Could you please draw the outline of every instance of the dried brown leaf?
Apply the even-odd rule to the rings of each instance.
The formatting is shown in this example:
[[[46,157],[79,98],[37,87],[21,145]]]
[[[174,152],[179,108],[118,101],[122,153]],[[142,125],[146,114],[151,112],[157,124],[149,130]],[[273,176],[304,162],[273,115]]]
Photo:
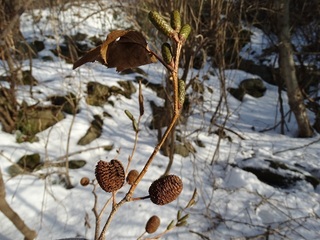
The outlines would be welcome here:
[[[80,59],[74,63],[73,68],[74,69],[82,65],[87,62],[91,62],[98,61],[104,65],[110,68],[116,68],[119,72],[130,68],[134,68],[143,65],[152,63],[157,61],[148,48],[147,43],[144,37],[140,32],[132,30],[115,30],[110,33],[103,44],[91,50],[87,53]]]

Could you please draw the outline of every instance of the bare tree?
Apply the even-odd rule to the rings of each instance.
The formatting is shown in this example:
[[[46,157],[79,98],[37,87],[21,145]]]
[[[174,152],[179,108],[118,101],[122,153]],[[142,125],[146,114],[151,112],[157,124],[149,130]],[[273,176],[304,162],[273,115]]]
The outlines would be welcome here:
[[[31,0],[24,2],[17,0],[0,0],[0,59],[6,60],[8,68],[7,72],[10,83],[10,89],[6,89],[4,88],[0,89],[0,96],[2,97],[0,109],[0,121],[2,124],[4,130],[10,132],[15,128],[15,124],[14,119],[17,112],[17,105],[15,95],[15,86],[16,82],[22,79],[22,72],[21,68],[17,67],[15,56],[16,56],[16,43],[24,38],[23,37],[20,31],[20,16],[24,11],[26,6],[28,6]],[[28,240],[34,239],[37,235],[36,232],[28,227],[21,218],[10,206],[6,200],[5,184],[3,180],[1,169],[0,170],[0,210],[17,228],[24,236]]]
[[[299,137],[311,137],[313,134],[313,130],[306,112],[306,108],[303,99],[303,95],[297,80],[292,47],[291,43],[290,28],[289,8],[290,4],[290,0],[275,0],[275,5],[278,10],[277,18],[278,22],[278,26],[279,49],[279,64],[281,77],[286,85],[290,108],[294,114],[298,125]]]
[[[2,125],[5,132],[12,132],[16,128],[15,120],[17,113],[17,109],[18,109],[15,95],[15,91],[16,83],[22,81],[23,75],[22,70],[17,60],[18,52],[16,47],[18,42],[22,41],[23,37],[20,31],[20,16],[24,11],[27,6],[31,3],[31,0],[27,0],[24,4],[21,0],[1,0],[0,3],[0,59],[5,60],[8,65],[4,65],[6,71],[7,79],[10,83],[10,89],[4,88],[0,88],[0,104],[0,121]]]

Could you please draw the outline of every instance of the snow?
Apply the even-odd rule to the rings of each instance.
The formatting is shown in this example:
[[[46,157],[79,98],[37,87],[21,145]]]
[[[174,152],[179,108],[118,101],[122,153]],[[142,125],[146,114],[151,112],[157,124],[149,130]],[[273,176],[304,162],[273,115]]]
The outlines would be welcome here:
[[[228,94],[227,101],[229,111],[224,107],[220,121],[227,117],[227,127],[243,137],[243,139],[231,132],[226,131],[233,141],[222,139],[217,151],[218,135],[208,133],[210,119],[218,103],[220,94],[218,77],[210,74],[210,69],[207,65],[205,69],[189,73],[194,75],[198,74],[201,82],[204,76],[210,77],[202,82],[207,87],[213,89],[213,94],[205,88],[203,104],[194,107],[186,125],[177,126],[196,150],[196,153],[185,158],[175,154],[174,162],[171,173],[180,176],[185,187],[177,200],[165,206],[156,206],[148,200],[130,202],[122,206],[117,213],[107,233],[107,239],[136,239],[143,233],[146,221],[153,215],[159,215],[162,224],[153,237],[165,230],[170,221],[175,219],[178,210],[186,206],[196,188],[198,193],[197,204],[184,211],[190,214],[187,226],[177,228],[164,235],[162,239],[201,239],[200,234],[210,239],[240,239],[269,234],[269,239],[320,239],[320,187],[314,188],[306,182],[301,182],[290,189],[275,188],[262,182],[253,174],[234,166],[239,160],[253,158],[255,166],[263,165],[261,159],[273,159],[292,165],[297,164],[306,170],[320,176],[320,136],[316,135],[309,139],[295,139],[296,124],[293,117],[287,117],[288,130],[284,136],[279,133],[279,129],[262,131],[275,125],[279,120],[278,91],[276,87],[265,83],[267,90],[265,96],[256,99],[246,94],[242,103]],[[94,179],[94,168],[98,160],[110,160],[117,157],[126,166],[128,157],[132,151],[135,136],[130,121],[124,113],[127,108],[137,119],[139,114],[138,103],[138,91],[129,100],[122,96],[112,97],[115,106],[92,107],[85,103],[86,82],[93,81],[108,85],[117,85],[117,80],[132,80],[136,75],[120,75],[113,69],[108,69],[96,63],[87,64],[74,71],[71,65],[56,57],[52,63],[33,59],[33,74],[40,84],[33,87],[34,96],[30,96],[28,87],[18,86],[17,97],[19,102],[25,101],[34,105],[39,99],[43,105],[48,105],[47,97],[57,94],[72,92],[80,99],[80,112],[74,117],[70,115],[52,127],[38,134],[40,141],[33,143],[17,143],[15,135],[0,131],[0,165],[5,181],[7,200],[11,206],[23,219],[27,225],[38,232],[38,239],[52,239],[82,237],[93,240],[95,220],[92,210],[94,199],[91,186],[84,187],[79,184],[80,179],[84,176]],[[93,3],[88,3],[85,8],[70,5],[66,9],[36,10],[23,14],[21,29],[27,39],[45,39],[46,49],[40,53],[46,55],[50,46],[57,45],[63,38],[63,34],[74,34],[78,31],[104,38],[107,32],[119,24],[112,21],[112,12],[108,10],[99,12],[99,7]],[[40,172],[49,176],[43,180],[39,178],[39,172],[32,173],[11,178],[7,171],[8,167],[22,156],[30,153],[39,153],[44,161],[57,161],[69,154],[69,159],[84,159],[88,163],[82,168],[70,171],[71,180],[75,187],[69,190],[64,188],[56,171],[61,169],[45,168]],[[137,147],[131,166],[140,171],[152,152],[157,142],[157,133],[147,128],[151,118],[150,100],[160,105],[163,101],[151,90],[143,85],[145,105],[145,114],[142,119]],[[134,197],[146,196],[151,183],[164,173],[168,159],[159,153],[136,190]],[[104,111],[111,114],[113,118],[104,118],[103,133],[101,137],[86,146],[80,146],[76,143],[86,132],[95,114],[102,116]],[[0,214],[0,240],[21,239],[21,235],[7,218]],[[243,79],[257,77],[239,70],[225,70],[227,87],[236,87]],[[142,67],[151,82],[162,83],[165,70],[159,63]],[[255,28],[251,48],[261,49],[261,43],[264,43],[262,32]],[[112,196],[98,188],[98,209]],[[124,196],[129,187],[125,185],[116,196],[118,201]],[[285,113],[289,110],[285,92],[282,93]],[[110,204],[104,213],[102,223],[106,221],[110,208]],[[102,149],[106,145],[115,145],[109,152]],[[195,145],[193,140],[201,140],[205,147]],[[34,22],[35,15],[39,17],[38,22]],[[57,23],[57,17],[64,25]],[[194,94],[189,88],[187,93]],[[23,66],[29,66],[27,60]],[[138,84],[134,82],[134,86],[138,89]],[[49,40],[48,35],[55,36]],[[0,69],[2,75],[4,70]]]

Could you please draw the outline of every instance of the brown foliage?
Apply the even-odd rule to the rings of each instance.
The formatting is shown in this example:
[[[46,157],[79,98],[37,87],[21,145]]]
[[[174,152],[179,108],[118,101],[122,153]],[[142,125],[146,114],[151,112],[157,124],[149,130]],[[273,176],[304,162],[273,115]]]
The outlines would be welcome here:
[[[147,46],[147,42],[141,33],[137,31],[129,30],[115,30],[110,33],[107,38],[103,44],[91,50],[87,53],[80,59],[74,63],[73,68],[74,69],[88,62],[92,62],[97,61],[110,68],[116,68],[119,72],[127,69],[132,68],[151,63],[156,62],[156,58],[151,54]]]

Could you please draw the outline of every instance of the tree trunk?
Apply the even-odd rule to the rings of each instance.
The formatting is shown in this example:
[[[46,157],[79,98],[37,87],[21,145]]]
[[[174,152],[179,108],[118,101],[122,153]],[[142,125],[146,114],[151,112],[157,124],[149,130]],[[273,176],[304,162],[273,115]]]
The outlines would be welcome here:
[[[303,100],[303,96],[297,80],[294,61],[293,56],[293,52],[291,44],[290,31],[289,8],[290,0],[275,0],[275,4],[279,7],[278,18],[278,27],[279,49],[279,63],[281,78],[285,81],[289,103],[290,108],[294,114],[297,122],[298,127],[298,131],[299,137],[311,137],[313,134],[313,130],[310,123]]]

